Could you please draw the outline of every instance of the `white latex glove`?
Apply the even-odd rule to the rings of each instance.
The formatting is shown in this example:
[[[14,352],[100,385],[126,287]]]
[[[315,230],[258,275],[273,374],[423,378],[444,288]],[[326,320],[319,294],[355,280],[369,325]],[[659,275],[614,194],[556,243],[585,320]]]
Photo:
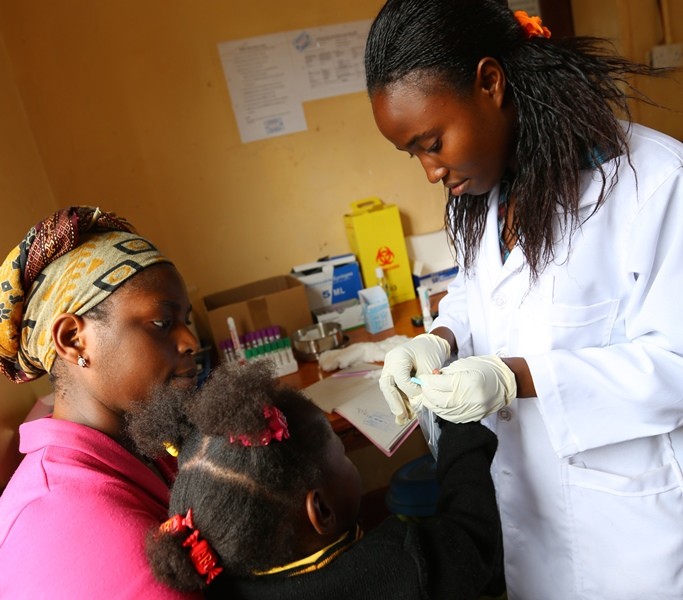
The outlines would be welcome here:
[[[379,381],[379,386],[390,409],[394,415],[397,423],[402,424],[411,419],[414,415],[411,399],[420,395],[423,390],[409,379],[414,375],[420,377],[427,373],[440,369],[449,358],[451,353],[450,344],[444,339],[438,336],[424,333],[417,336],[406,343],[389,351],[385,356],[383,369]]]
[[[498,356],[475,356],[458,360],[441,370],[441,374],[428,374],[420,375],[422,395],[420,399],[423,405],[445,420],[457,423],[477,421],[507,405],[517,394],[515,375]]]

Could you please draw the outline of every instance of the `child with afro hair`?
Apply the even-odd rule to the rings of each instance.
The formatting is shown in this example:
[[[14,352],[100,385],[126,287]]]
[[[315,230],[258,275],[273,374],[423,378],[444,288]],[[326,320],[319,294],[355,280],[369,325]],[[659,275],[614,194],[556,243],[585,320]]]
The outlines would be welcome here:
[[[244,365],[228,364],[218,366],[201,389],[194,392],[165,392],[150,402],[136,406],[128,420],[128,429],[140,452],[156,457],[165,445],[178,452],[178,473],[171,492],[169,519],[148,534],[147,553],[155,575],[166,584],[180,590],[203,590],[207,597],[231,597],[247,599],[368,598],[477,598],[483,593],[501,593],[502,542],[495,494],[489,471],[497,443],[495,435],[478,423],[456,424],[442,422],[437,468],[440,491],[436,516],[411,523],[393,516],[364,535],[357,524],[361,492],[360,476],[322,410],[300,392],[279,384],[269,361],[258,361]]]

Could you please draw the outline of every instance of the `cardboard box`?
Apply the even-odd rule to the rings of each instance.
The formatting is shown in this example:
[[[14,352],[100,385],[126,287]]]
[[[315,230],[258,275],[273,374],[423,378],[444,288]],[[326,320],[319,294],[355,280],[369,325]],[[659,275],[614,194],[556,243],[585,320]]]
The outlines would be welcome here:
[[[393,327],[393,320],[388,299],[384,290],[379,286],[367,288],[359,292],[359,299],[362,307],[367,331],[372,334],[378,333],[384,331]]]
[[[315,262],[292,267],[292,274],[305,284],[309,306],[312,311],[352,299],[357,299],[358,290],[364,289],[358,264],[355,255],[350,254],[321,259]]]
[[[377,283],[376,268],[381,266],[388,281],[392,304],[416,298],[412,278],[411,269],[399,213],[397,206],[384,204],[379,198],[372,197],[352,203],[350,213],[344,216],[346,234],[352,252],[357,256],[360,263],[364,282],[369,287]]]
[[[362,325],[365,323],[362,307],[358,298],[349,300],[329,306],[316,309],[313,312],[317,322],[335,322],[339,324],[343,330],[353,329]]]
[[[261,280],[206,296],[203,300],[214,342],[218,346],[219,342],[228,339],[230,335],[226,318],[233,316],[239,335],[273,325],[279,325],[283,331],[283,337],[290,337],[298,329],[312,324],[312,317],[308,305],[304,284],[290,274]]]

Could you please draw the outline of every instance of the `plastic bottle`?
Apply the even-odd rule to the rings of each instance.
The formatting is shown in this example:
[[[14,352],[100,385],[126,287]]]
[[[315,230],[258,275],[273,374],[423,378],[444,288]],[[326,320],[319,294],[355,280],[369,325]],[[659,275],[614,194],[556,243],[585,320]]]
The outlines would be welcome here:
[[[428,287],[423,286],[419,286],[416,291],[420,303],[423,319],[423,323],[425,331],[428,332],[432,325],[433,321],[431,313],[431,304]]]
[[[393,300],[388,280],[385,275],[384,270],[380,267],[376,267],[375,272],[377,279],[377,285],[381,287],[384,291],[387,297],[389,304],[393,306]]]

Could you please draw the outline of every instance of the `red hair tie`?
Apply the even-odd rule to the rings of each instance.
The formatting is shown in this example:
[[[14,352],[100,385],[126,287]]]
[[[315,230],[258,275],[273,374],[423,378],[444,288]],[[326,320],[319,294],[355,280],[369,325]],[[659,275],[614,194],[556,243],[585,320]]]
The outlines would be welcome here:
[[[514,16],[524,30],[526,38],[530,39],[533,37],[538,37],[551,38],[551,31],[546,27],[542,25],[542,19],[538,16],[529,16],[526,11],[515,11]]]
[[[265,406],[263,412],[266,422],[267,427],[254,438],[244,434],[240,434],[236,436],[229,435],[229,443],[240,442],[244,447],[257,446],[268,446],[272,440],[279,441],[289,438],[288,424],[285,416],[280,409],[274,406]]]
[[[187,528],[194,529],[192,513],[191,507],[184,518],[180,514],[176,514],[160,525],[159,532],[167,534],[175,534]]]
[[[190,547],[190,557],[197,572],[201,575],[206,576],[206,583],[209,584],[223,569],[217,565],[218,559],[215,553],[206,540],[199,540],[200,531],[194,528],[192,513],[192,509],[189,509],[185,517],[178,514],[170,518],[161,525],[159,529],[161,533],[168,534],[173,534],[181,532],[188,528],[193,531],[185,540],[182,545],[184,547]]]
[[[183,542],[183,547],[190,546],[190,557],[197,572],[201,575],[206,575],[206,583],[208,584],[223,570],[222,567],[217,566],[218,560],[213,550],[206,540],[199,541],[199,531],[195,529],[191,535]]]

